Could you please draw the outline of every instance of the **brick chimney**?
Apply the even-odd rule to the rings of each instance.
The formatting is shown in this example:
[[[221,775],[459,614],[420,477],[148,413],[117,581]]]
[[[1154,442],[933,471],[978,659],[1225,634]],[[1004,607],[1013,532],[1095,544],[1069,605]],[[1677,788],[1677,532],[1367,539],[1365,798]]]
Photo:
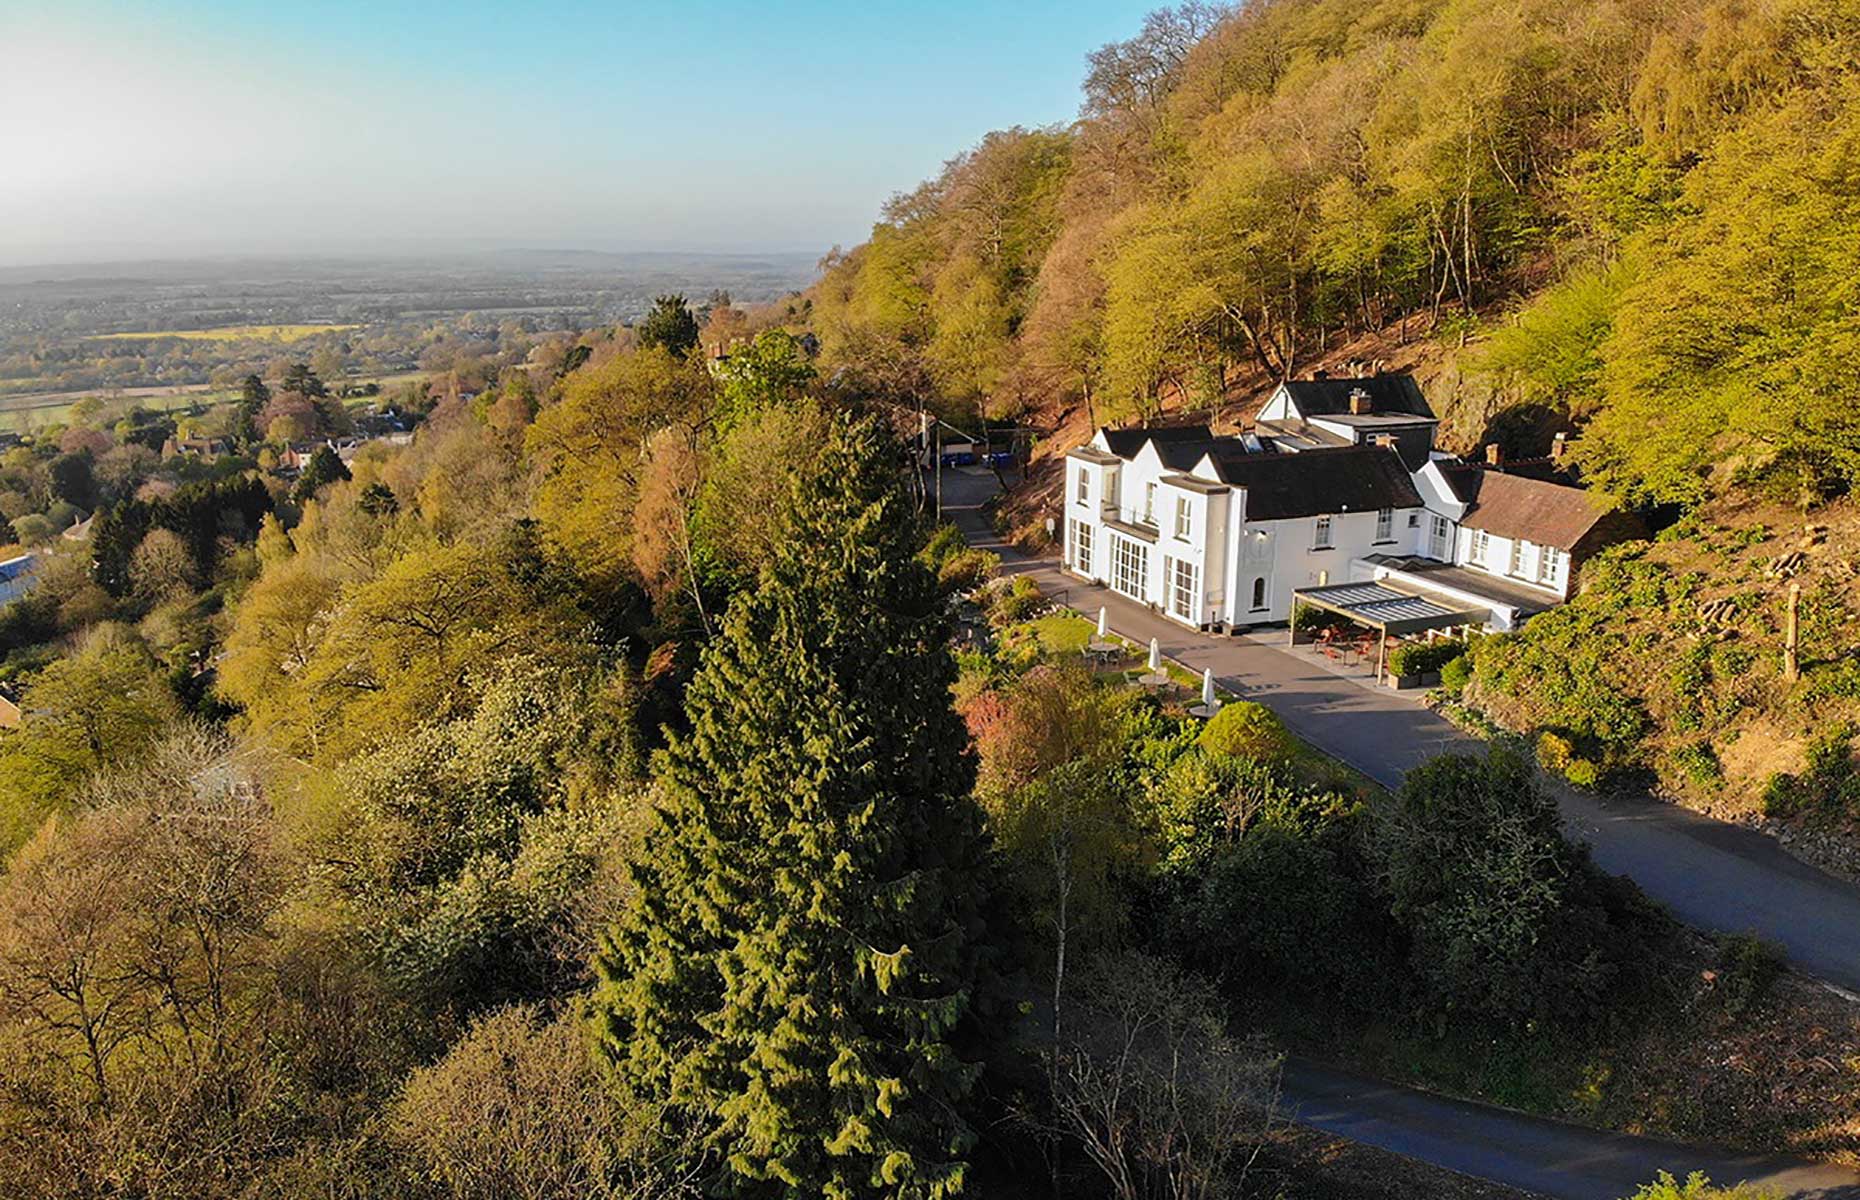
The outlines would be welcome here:
[[[1351,414],[1356,415],[1370,414],[1373,410],[1373,402],[1369,392],[1361,388],[1357,388],[1350,393],[1349,400]]]
[[[1486,445],[1486,459],[1489,466],[1496,467],[1502,467],[1504,460],[1503,449],[1497,442]]]

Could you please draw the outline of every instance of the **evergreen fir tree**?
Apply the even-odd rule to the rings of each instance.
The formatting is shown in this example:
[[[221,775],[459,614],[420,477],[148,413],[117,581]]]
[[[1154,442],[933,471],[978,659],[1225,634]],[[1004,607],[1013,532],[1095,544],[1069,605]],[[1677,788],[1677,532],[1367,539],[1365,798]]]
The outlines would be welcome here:
[[[241,446],[248,448],[257,444],[263,436],[258,424],[259,418],[270,401],[270,392],[259,375],[251,374],[246,377],[242,384],[241,397],[236,406],[235,437]]]
[[[916,534],[888,442],[874,423],[839,419],[817,464],[793,488],[792,533],[755,591],[738,598],[688,690],[689,734],[675,739],[659,764],[664,796],[645,860],[634,870],[640,896],[597,956],[596,1035],[619,1085],[661,1103],[700,1131],[713,1190],[762,1197],[947,1197],[962,1192],[976,1135],[966,1116],[980,1067],[972,1052],[987,940],[980,907],[986,848],[970,793],[974,768],[965,733],[949,702],[954,673],[935,584],[914,557]]]

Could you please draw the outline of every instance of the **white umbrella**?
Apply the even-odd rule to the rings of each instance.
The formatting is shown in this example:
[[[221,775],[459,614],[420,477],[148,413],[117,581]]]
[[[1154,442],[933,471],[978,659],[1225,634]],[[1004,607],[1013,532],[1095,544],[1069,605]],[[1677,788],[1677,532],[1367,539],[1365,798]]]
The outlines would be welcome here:
[[[1202,693],[1202,702],[1203,706],[1210,709],[1214,708],[1216,703],[1215,694],[1215,687],[1211,667],[1204,670]]]
[[[1100,640],[1104,639],[1108,634],[1108,609],[1102,606],[1101,607],[1097,625],[1097,635]]]
[[[1162,658],[1158,639],[1153,637],[1150,644],[1148,662],[1148,670],[1153,674],[1161,671]]]

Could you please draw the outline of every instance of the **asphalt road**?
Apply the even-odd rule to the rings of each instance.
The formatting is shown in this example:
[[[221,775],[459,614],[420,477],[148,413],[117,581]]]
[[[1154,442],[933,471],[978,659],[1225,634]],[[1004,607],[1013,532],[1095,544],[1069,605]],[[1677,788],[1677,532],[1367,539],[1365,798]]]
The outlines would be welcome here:
[[[1627,877],[1689,925],[1720,933],[1754,933],[1784,948],[1795,968],[1860,995],[1860,889],[1799,862],[1760,832],[1712,819],[1650,798],[1602,799],[1571,794],[1561,800],[1566,827],[1589,845],[1599,867]],[[944,473],[945,512],[963,528],[970,542],[1002,555],[1004,573],[1031,573],[1046,592],[1086,612],[1107,608],[1113,630],[1142,644],[1156,637],[1166,655],[1197,671],[1210,667],[1225,689],[1270,706],[1303,738],[1389,787],[1396,787],[1407,770],[1443,752],[1479,752],[1482,745],[1412,699],[1388,690],[1369,688],[1285,650],[1283,631],[1238,638],[1197,634],[1107,590],[1064,575],[1054,560],[1025,558],[999,541],[975,507],[996,491],[992,474]]]
[[[1727,1154],[1650,1139],[1611,1134],[1432,1095],[1294,1059],[1286,1065],[1282,1081],[1282,1102],[1291,1117],[1301,1123],[1435,1165],[1563,1200],[1622,1200],[1664,1170],[1680,1178],[1700,1170],[1721,1186],[1747,1181],[1782,1197],[1821,1200],[1860,1199],[1860,1175],[1846,1169],[1785,1159]]]
[[[1620,1200],[1663,1169],[1680,1176],[1701,1169],[1718,1182],[1754,1181],[1785,1197],[1860,1200],[1860,1174],[1841,1168],[1777,1158],[1755,1158],[1587,1129],[1443,1097],[1295,1059],[1284,1072],[1284,1099],[1299,1122],[1453,1170],[1564,1200]],[[1627,876],[1688,924],[1720,932],[1754,932],[1786,948],[1795,968],[1860,993],[1860,890],[1794,860],[1761,834],[1652,800],[1603,801],[1573,795],[1562,802],[1565,822],[1605,870]],[[1200,636],[1106,590],[1068,577],[1050,560],[1026,558],[1001,542],[976,508],[997,490],[992,474],[944,473],[943,508],[972,544],[1001,555],[1004,574],[1031,574],[1048,594],[1085,612],[1107,609],[1112,630],[1142,644],[1156,637],[1165,653],[1193,670],[1212,669],[1224,688],[1270,706],[1304,739],[1392,788],[1408,769],[1442,752],[1478,752],[1480,744],[1411,699],[1345,679],[1282,648],[1284,634],[1236,638]]]

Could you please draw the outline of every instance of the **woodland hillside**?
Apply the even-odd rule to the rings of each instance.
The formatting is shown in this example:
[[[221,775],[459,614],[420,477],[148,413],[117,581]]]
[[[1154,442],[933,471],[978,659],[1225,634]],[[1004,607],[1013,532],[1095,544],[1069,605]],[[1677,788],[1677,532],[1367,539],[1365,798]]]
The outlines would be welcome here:
[[[1860,797],[1846,721],[1860,718],[1860,511],[1848,495],[1860,466],[1845,367],[1860,191],[1860,14],[1839,0],[1265,0],[1167,10],[1091,57],[1077,123],[998,133],[889,206],[866,244],[829,256],[813,289],[763,309],[658,296],[646,318],[532,352],[504,345],[394,398],[412,436],[335,449],[350,414],[301,361],[245,380],[199,457],[153,455],[175,430],[83,403],[0,457],[16,535],[44,558],[33,590],[0,609],[0,682],[18,728],[0,730],[0,1193],[38,1198],[761,1198],[1501,1196],[1503,1191],[1285,1125],[1274,1094],[1287,1050],[1585,1123],[1744,1150],[1860,1160],[1860,1024],[1758,941],[1688,932],[1564,835],[1554,787],[1645,787],[1843,837]],[[1590,483],[1656,518],[1657,538],[1611,551],[1573,602],[1443,667],[1456,712],[1516,745],[1427,762],[1390,794],[1303,744],[1269,709],[1236,698],[1205,723],[1119,666],[1083,662],[1093,628],[933,518],[902,414],[1016,420],[1045,432],[1012,513],[1039,516],[1040,469],[1095,424],[1199,412],[1232,429],[1272,380],[1356,359],[1417,372],[1462,450],[1495,440],[1515,454],[1564,429]],[[1782,589],[1802,585],[1801,677],[1781,671]],[[1642,1197],[1711,1195],[1668,1181]]]
[[[1856,421],[1841,367],[1854,334],[1851,291],[1860,14],[1834,0],[1279,0],[1228,8],[1191,4],[1153,14],[1136,37],[1092,54],[1075,126],[993,132],[931,180],[894,198],[865,244],[831,256],[810,305],[830,361],[966,412],[1057,414],[1077,404],[1103,424],[1175,409],[1223,409],[1264,381],[1309,370],[1358,337],[1440,348],[1436,399],[1466,444],[1494,436],[1523,450],[1561,424],[1583,429],[1582,460],[1598,483],[1637,501],[1694,503],[1742,467],[1825,490],[1856,471]]]
[[[1015,416],[1046,433],[1005,519],[1036,540],[1050,510],[1057,460],[1099,424],[1194,417],[1236,429],[1277,381],[1316,369],[1413,371],[1440,415],[1445,449],[1541,455],[1561,431],[1589,485],[1647,513],[1661,542],[1627,549],[1575,605],[1484,655],[1471,698],[1509,729],[1552,736],[1551,765],[1575,758],[1581,782],[1658,788],[1716,812],[1847,825],[1846,723],[1860,716],[1851,614],[1860,548],[1847,494],[1860,471],[1860,415],[1849,376],[1860,338],[1853,284],[1860,213],[1860,11],[1838,0],[1279,0],[1227,8],[1190,4],[1152,14],[1138,35],[1090,56],[1081,117],[1072,127],[999,131],[890,204],[866,244],[833,255],[811,297],[811,319],[837,369],[944,408],[956,421]],[[1781,678],[1782,604],[1791,579],[1810,597],[1803,680]]]

